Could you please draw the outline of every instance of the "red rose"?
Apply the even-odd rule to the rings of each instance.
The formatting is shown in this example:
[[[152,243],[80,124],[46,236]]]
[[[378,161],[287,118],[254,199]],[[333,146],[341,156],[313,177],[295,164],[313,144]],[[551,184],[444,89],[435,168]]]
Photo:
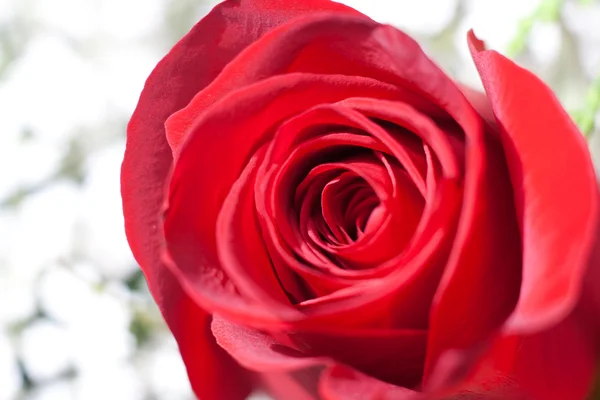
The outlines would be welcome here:
[[[583,399],[589,390],[596,361],[600,268],[592,253],[597,238],[598,188],[586,143],[550,90],[536,77],[485,46],[470,33],[469,44],[487,96],[456,84],[428,59],[413,39],[389,26],[381,25],[345,6],[324,0],[231,0],[220,5],[194,27],[158,65],[149,78],[128,128],[128,141],[122,172],[122,191],[127,234],[133,253],[145,272],[151,290],[180,347],[194,391],[203,400],[241,399],[253,389],[264,390],[279,399],[529,398],[547,400]]]

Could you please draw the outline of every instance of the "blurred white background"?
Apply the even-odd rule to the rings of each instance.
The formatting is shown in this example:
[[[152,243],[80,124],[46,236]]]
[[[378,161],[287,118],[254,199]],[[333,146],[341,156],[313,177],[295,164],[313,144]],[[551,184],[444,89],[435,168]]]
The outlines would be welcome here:
[[[0,400],[111,400],[192,399],[192,395],[176,347],[152,301],[125,241],[119,190],[119,171],[125,144],[125,128],[148,73],[172,45],[216,3],[210,0],[0,0]],[[343,1],[379,21],[395,25],[418,38],[428,53],[453,76],[478,87],[479,83],[466,46],[466,31],[471,27],[492,48],[515,57],[518,62],[533,70],[555,89],[562,101],[585,129],[590,130],[597,100],[600,104],[600,82],[597,91],[589,90],[600,75],[600,1],[590,0],[349,0]],[[594,153],[599,146],[592,138]]]

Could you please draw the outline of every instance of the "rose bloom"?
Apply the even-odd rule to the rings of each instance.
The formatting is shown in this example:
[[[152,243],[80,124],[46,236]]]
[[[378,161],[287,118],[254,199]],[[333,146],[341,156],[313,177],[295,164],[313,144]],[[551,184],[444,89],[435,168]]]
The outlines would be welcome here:
[[[470,32],[468,44],[485,89],[485,95],[453,81],[428,58],[413,39],[393,27],[380,24],[348,7],[324,0],[231,0],[218,5],[171,50],[150,75],[128,127],[127,146],[122,169],[122,193],[127,235],[134,255],[144,271],[151,291],[177,341],[195,394],[202,400],[238,400],[257,390],[283,400],[488,399],[582,400],[591,393],[598,352],[600,260],[595,254],[598,222],[598,186],[586,142],[548,87],[532,74],[486,46]]]

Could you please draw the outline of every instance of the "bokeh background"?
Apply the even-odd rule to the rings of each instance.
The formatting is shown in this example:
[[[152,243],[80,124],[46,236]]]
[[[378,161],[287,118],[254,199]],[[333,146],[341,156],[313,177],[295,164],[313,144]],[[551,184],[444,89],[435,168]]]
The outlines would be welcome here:
[[[215,4],[215,0],[0,0],[0,400],[111,400],[193,399],[174,341],[166,329],[126,243],[119,192],[119,171],[125,144],[126,124],[149,72],[170,47]],[[600,1],[590,0],[346,0],[349,4],[381,22],[392,24],[415,36],[430,55],[455,78],[476,86],[480,85],[464,39],[470,27],[493,48],[507,54],[538,75],[552,87],[587,135],[595,155],[600,147],[593,123],[600,125],[597,111],[600,106]]]

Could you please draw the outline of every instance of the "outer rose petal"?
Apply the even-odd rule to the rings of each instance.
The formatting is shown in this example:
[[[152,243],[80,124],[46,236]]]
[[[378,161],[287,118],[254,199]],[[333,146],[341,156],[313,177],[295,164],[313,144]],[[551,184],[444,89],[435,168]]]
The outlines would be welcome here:
[[[323,12],[332,15],[352,15],[370,22],[367,17],[355,10],[342,4],[327,0],[302,0],[298,1],[266,0],[243,0],[241,1],[227,1],[218,6],[225,9],[233,8],[235,12],[231,16],[228,11],[221,26],[213,26],[211,32],[206,36],[197,38],[198,42],[207,47],[206,51],[202,51],[203,58],[201,63],[211,60],[215,55],[219,58],[222,48],[215,53],[211,52],[213,43],[244,42],[244,46],[237,51],[235,55],[242,49],[267,33],[278,28],[282,31],[290,30],[288,22],[297,18]],[[178,115],[175,122],[167,121],[167,140],[175,153],[186,136],[187,129],[202,110],[207,108],[232,90],[253,82],[246,77],[258,73],[263,73],[262,77],[271,75],[267,71],[272,68],[271,64],[278,65],[279,60],[271,59],[268,63],[263,63],[257,69],[249,62],[241,64],[241,68],[227,78],[228,83],[218,83],[211,85],[197,97],[202,98],[201,103],[194,100],[194,112]],[[234,57],[230,57],[215,73],[213,79],[219,74],[232,68],[227,63]],[[211,40],[210,36],[223,30],[222,36]],[[290,47],[293,43],[287,43]]]
[[[598,257],[592,257],[591,251],[596,242],[598,190],[593,168],[585,141],[549,89],[534,76],[497,53],[484,50],[482,43],[470,32],[469,43],[500,129],[500,137],[506,153],[522,238],[523,256],[523,281],[517,306],[501,332],[491,342],[465,352],[456,352],[460,361],[448,364],[440,363],[429,384],[434,384],[441,375],[446,375],[446,383],[462,381],[458,389],[478,393],[493,393],[505,398],[557,400],[562,399],[584,399],[589,390],[596,362],[597,349],[591,337],[598,314],[591,293],[597,291]],[[587,273],[587,296],[582,296],[583,280]],[[449,352],[440,359],[448,361]]]
[[[127,146],[121,174],[122,193],[126,232],[132,252],[145,273],[150,289],[170,328],[178,341],[194,391],[203,399],[242,399],[249,390],[243,376],[236,377],[237,385],[220,385],[225,378],[217,375],[226,373],[228,378],[242,372],[215,343],[209,329],[210,318],[183,291],[176,279],[160,260],[160,250],[163,237],[158,216],[163,202],[163,186],[173,159],[165,134],[164,122],[171,114],[187,105],[194,95],[208,85],[231,59],[266,32],[290,19],[318,11],[354,11],[343,5],[324,0],[310,0],[296,1],[291,4],[270,0],[241,1],[227,1],[216,7],[181,40],[158,65],[147,80],[136,109],[129,123],[127,133]]]
[[[227,65],[210,86],[196,95],[186,108],[172,115],[166,122],[167,136],[173,151],[177,152],[202,112],[212,104],[232,92],[268,77],[295,72],[302,72],[332,75],[361,76],[392,83],[401,87],[405,85],[395,76],[394,63],[388,59],[390,55],[382,46],[387,47],[387,43],[380,43],[373,32],[395,31],[399,47],[392,50],[397,53],[421,51],[417,44],[403,34],[390,27],[383,26],[363,16],[350,15],[346,13],[321,13],[305,18],[301,18],[271,31],[253,45],[244,50],[237,58]],[[419,110],[427,110],[427,114],[439,114],[440,109],[418,95],[405,90],[406,101]],[[405,49],[402,45],[406,42],[417,48]],[[364,51],[365,47],[373,52],[366,57]],[[400,62],[407,63],[406,59]]]
[[[469,43],[473,57],[499,125],[502,143],[505,150],[515,198],[515,203],[522,237],[523,259],[523,275],[519,303],[508,324],[509,329],[522,332],[536,332],[560,321],[572,311],[579,299],[584,276],[595,239],[598,214],[598,189],[593,166],[585,140],[549,88],[533,75],[494,51],[486,51],[482,43],[470,31]]]

